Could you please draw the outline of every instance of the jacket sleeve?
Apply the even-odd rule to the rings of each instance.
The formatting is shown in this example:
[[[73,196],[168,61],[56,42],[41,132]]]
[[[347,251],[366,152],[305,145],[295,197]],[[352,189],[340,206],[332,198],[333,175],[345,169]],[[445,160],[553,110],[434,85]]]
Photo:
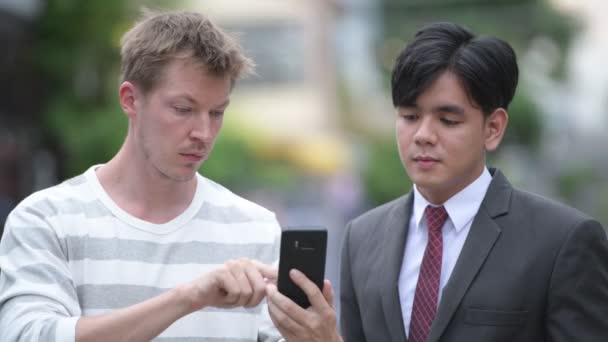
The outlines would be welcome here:
[[[550,285],[547,310],[547,325],[549,341],[555,342],[578,341],[594,342],[606,341],[608,334],[608,244],[605,231],[597,221],[587,220],[576,225],[563,244],[556,259]]]
[[[19,206],[11,214],[6,223],[4,235],[0,244],[0,341],[6,342],[27,341],[62,341],[71,342],[75,340],[75,325],[81,313],[74,284],[60,237],[44,215],[34,209],[24,206]]]
[[[351,246],[350,235],[352,222],[347,225],[342,247],[340,274],[340,322],[341,334],[345,342],[366,342],[363,330],[359,306],[355,293],[351,270]]]

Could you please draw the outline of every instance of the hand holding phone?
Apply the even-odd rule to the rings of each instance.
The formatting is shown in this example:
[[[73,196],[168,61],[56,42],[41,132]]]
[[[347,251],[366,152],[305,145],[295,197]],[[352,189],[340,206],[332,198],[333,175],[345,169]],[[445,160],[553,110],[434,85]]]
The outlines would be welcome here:
[[[290,229],[282,232],[278,280],[278,290],[303,308],[309,307],[310,303],[305,293],[293,282],[289,276],[290,269],[296,269],[304,273],[322,292],[326,259],[327,237],[327,230],[323,229]]]

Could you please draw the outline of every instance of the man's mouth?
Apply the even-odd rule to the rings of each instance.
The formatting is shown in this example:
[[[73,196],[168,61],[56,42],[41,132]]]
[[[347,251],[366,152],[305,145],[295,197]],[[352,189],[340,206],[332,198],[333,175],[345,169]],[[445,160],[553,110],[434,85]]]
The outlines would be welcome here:
[[[201,161],[204,157],[204,154],[200,153],[180,153],[180,155],[184,157],[190,161],[195,162]]]
[[[419,167],[423,169],[429,169],[436,165],[438,162],[439,164],[439,159],[428,156],[417,156],[413,158],[413,160],[416,164]]]

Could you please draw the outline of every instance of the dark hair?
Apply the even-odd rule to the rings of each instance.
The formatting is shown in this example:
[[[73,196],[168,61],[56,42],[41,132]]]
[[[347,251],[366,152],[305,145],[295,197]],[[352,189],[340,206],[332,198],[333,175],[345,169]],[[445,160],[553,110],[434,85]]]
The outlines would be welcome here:
[[[458,25],[451,23],[442,22],[429,25],[417,32],[414,39],[398,56],[392,74],[392,99],[395,107],[414,106],[417,98],[423,92],[442,74],[446,71],[454,73],[460,80],[463,87],[474,104],[480,106],[484,115],[488,115],[496,109],[501,108],[507,109],[513,97],[518,81],[518,68],[515,53],[509,44],[495,37],[477,37],[470,31]]]

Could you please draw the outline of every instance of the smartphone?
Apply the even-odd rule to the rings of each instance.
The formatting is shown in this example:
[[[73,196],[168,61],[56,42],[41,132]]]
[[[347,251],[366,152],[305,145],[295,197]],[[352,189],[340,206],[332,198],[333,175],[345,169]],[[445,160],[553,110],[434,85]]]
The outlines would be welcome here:
[[[325,269],[327,241],[327,230],[322,228],[308,229],[301,229],[289,229],[282,232],[281,240],[278,281],[278,290],[303,308],[309,307],[310,303],[305,293],[293,282],[289,276],[290,269],[297,269],[303,273],[322,290],[323,286]]]

